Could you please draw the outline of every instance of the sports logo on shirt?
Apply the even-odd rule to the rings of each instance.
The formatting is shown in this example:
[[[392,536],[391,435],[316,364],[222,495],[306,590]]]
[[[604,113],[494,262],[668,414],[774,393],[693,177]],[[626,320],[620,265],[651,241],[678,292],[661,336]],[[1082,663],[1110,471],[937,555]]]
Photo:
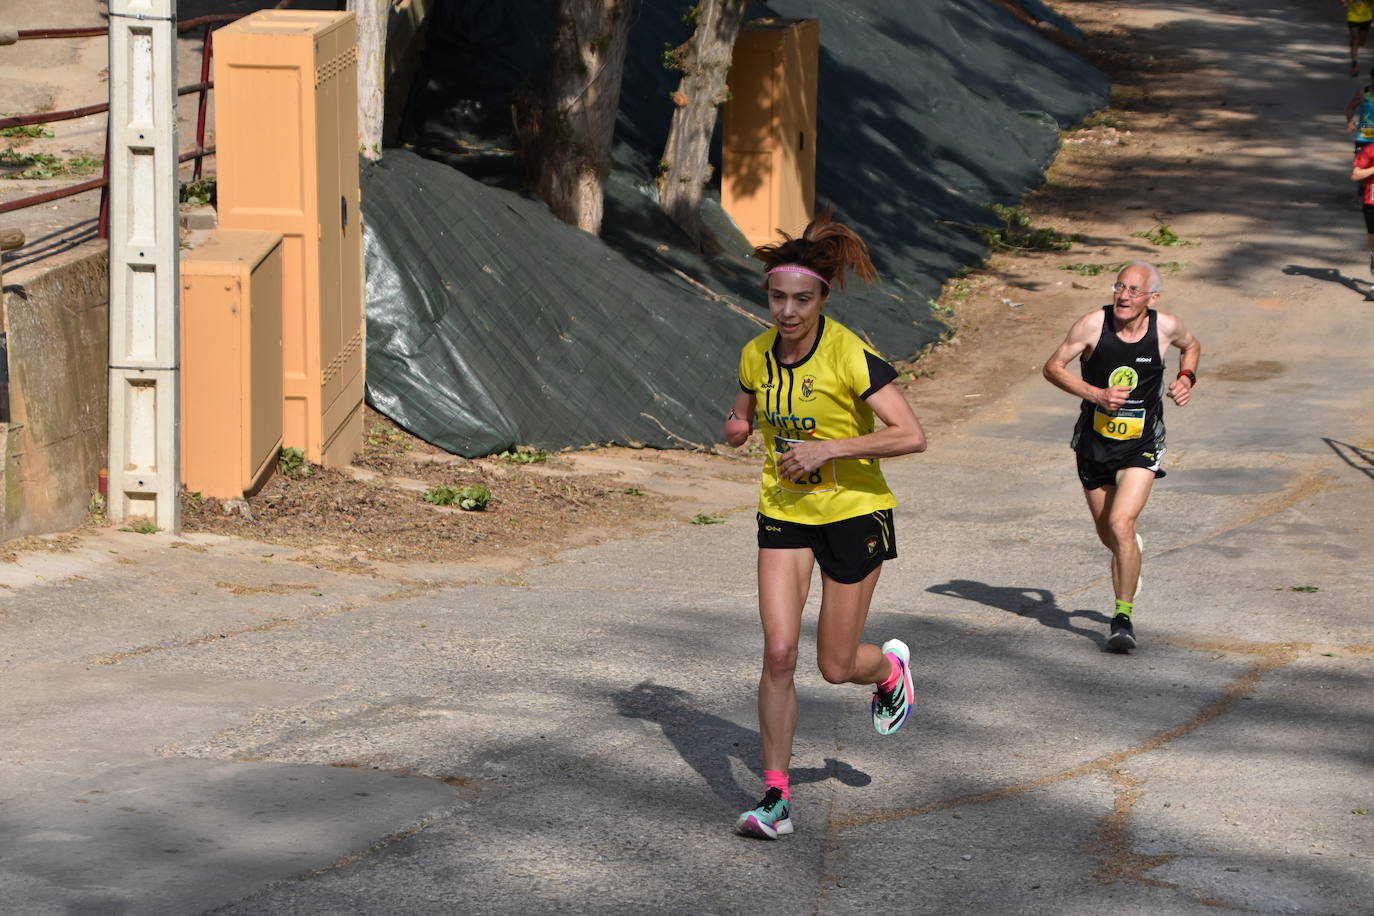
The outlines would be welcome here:
[[[814,389],[816,382],[815,376],[808,375],[802,378],[800,389],[800,400],[807,401],[814,399]]]
[[[1138,383],[1139,377],[1137,372],[1132,366],[1121,366],[1111,372],[1108,379],[1109,387],[1124,387],[1133,390]]]

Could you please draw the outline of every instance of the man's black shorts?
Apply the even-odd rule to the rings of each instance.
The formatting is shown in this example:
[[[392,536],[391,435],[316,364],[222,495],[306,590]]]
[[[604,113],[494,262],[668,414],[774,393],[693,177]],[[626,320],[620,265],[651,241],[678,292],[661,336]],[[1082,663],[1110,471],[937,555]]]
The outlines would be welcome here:
[[[1165,451],[1162,447],[1157,451],[1139,452],[1105,463],[1086,458],[1081,451],[1076,451],[1077,470],[1080,481],[1085,490],[1091,490],[1115,484],[1117,471],[1124,468],[1135,467],[1145,468],[1154,471],[1156,479],[1166,476],[1160,465]]]
[[[758,546],[762,549],[810,549],[823,572],[832,579],[845,585],[862,581],[886,560],[897,557],[892,510],[887,509],[823,525],[809,525],[777,520],[758,513]]]
[[[1374,205],[1364,203],[1362,207],[1365,224],[1368,234],[1374,235]]]

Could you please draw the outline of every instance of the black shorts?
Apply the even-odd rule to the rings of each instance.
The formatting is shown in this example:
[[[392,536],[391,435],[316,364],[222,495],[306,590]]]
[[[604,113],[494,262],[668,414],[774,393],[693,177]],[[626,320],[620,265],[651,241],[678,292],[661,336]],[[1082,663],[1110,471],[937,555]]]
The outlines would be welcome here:
[[[1363,203],[1362,208],[1365,223],[1368,235],[1374,235],[1374,205]]]
[[[1353,21],[1347,20],[1348,27],[1352,32],[1361,33],[1368,33],[1374,20],[1358,21]]]
[[[897,557],[892,509],[886,509],[827,524],[810,525],[778,520],[758,513],[758,545],[760,549],[810,549],[823,572],[832,579],[843,584],[852,584],[862,581],[885,561]]]
[[[1154,471],[1156,479],[1166,476],[1160,465],[1165,451],[1161,446],[1156,450],[1134,452],[1108,462],[1100,462],[1084,456],[1082,451],[1076,451],[1077,470],[1080,481],[1085,490],[1091,490],[1115,484],[1117,471],[1124,468],[1137,467],[1145,468]]]

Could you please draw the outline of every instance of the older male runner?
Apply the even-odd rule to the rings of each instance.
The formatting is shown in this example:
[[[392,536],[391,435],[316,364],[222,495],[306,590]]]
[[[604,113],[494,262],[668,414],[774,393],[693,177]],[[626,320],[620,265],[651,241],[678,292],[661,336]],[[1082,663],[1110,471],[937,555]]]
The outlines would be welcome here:
[[[1111,572],[1116,601],[1107,646],[1124,651],[1137,647],[1131,619],[1141,568],[1141,544],[1135,529],[1156,477],[1166,476],[1160,465],[1166,447],[1162,397],[1166,394],[1180,407],[1189,403],[1202,346],[1177,317],[1150,308],[1160,297],[1160,276],[1149,263],[1133,262],[1122,268],[1113,287],[1113,302],[1078,319],[1042,369],[1046,380],[1083,400],[1073,439],[1079,477],[1100,539],[1112,552]],[[1178,375],[1164,387],[1165,358],[1170,345],[1181,350]],[[1083,378],[1074,377],[1067,365],[1077,356]]]

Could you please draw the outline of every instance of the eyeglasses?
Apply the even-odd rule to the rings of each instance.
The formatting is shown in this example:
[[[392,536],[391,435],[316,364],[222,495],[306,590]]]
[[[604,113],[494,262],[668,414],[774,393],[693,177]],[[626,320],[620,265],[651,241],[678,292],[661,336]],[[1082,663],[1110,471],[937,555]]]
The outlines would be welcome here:
[[[1145,295],[1151,295],[1156,294],[1157,290],[1144,289],[1136,286],[1127,286],[1119,282],[1112,283],[1112,290],[1116,293],[1125,293],[1130,298],[1136,298]]]

